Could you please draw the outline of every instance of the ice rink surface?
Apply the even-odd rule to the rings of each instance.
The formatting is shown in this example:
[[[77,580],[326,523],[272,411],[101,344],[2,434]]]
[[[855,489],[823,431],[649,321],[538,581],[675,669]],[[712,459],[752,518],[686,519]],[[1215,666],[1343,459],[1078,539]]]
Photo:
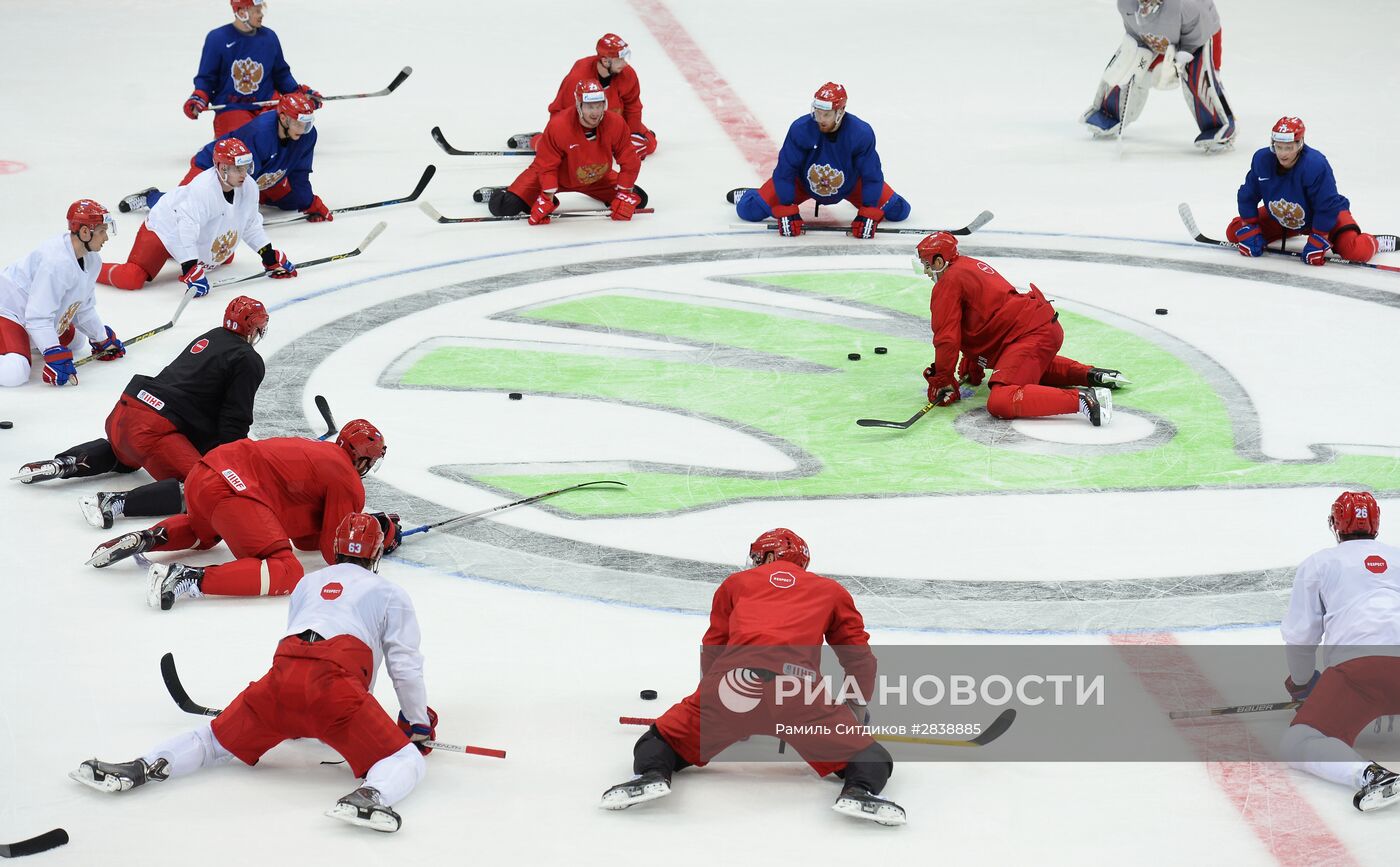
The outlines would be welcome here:
[[[245,864],[250,857],[357,864],[447,858],[530,864],[808,862],[1386,864],[1399,815],[1356,813],[1345,791],[1282,767],[1214,764],[900,763],[885,793],[908,810],[909,826],[887,830],[830,814],[837,787],[795,764],[717,765],[679,775],[671,798],[617,815],[596,808],[602,789],[628,776],[636,730],[617,725],[618,715],[655,715],[692,690],[709,595],[762,529],[789,525],[812,544],[814,570],[840,577],[857,597],[877,644],[1072,642],[1274,643],[1294,564],[1327,543],[1326,507],[1342,488],[1368,487],[1392,510],[1400,487],[1400,414],[1387,396],[1400,360],[1400,275],[1334,264],[1318,270],[1278,256],[1252,261],[1189,242],[1176,207],[1189,201],[1206,234],[1221,237],[1249,159],[1279,115],[1301,115],[1365,230],[1400,231],[1400,185],[1390,168],[1400,117],[1385,108],[1400,82],[1391,54],[1400,12],[1393,4],[1223,1],[1223,82],[1241,128],[1234,152],[1202,156],[1180,91],[1157,91],[1121,143],[1092,141],[1077,121],[1121,35],[1112,2],[804,4],[606,0],[590,5],[278,0],[267,13],[298,79],[327,94],[377,90],[406,64],[414,74],[391,98],[329,103],[319,114],[315,190],[333,208],[405,195],[429,162],[439,170],[424,196],[446,215],[484,215],[471,190],[512,180],[524,159],[448,157],[427,135],[438,124],[456,147],[498,149],[511,134],[540,128],[560,77],[607,30],[629,40],[658,149],[639,175],[657,213],[632,220],[437,226],[410,205],[270,230],[293,262],[351,249],[380,218],[389,227],[363,256],[246,289],[273,312],[254,437],[320,432],[311,396],[325,394],[340,421],[363,415],[383,428],[391,453],[369,488],[369,504],[423,523],[588,478],[623,478],[628,492],[579,494],[409,542],[381,570],[412,592],[423,626],[428,685],[442,740],[508,749],[506,761],[436,753],[394,836],[363,833],[320,816],[354,781],[326,747],[293,741],[264,758],[108,799],[64,777],[83,758],[124,761],[192,723],[168,701],[156,661],[173,650],[194,700],[220,706],[266,669],[286,615],[279,599],[199,600],[152,612],[134,566],[94,572],[81,563],[109,533],[88,528],[75,507],[81,494],[136,485],[145,475],[3,487],[0,547],[10,563],[0,615],[0,842],[65,826],[73,843],[39,858],[54,864]],[[1022,286],[1035,281],[1065,314],[1068,353],[1133,376],[1110,429],[1066,419],[996,423],[978,396],[903,433],[857,429],[855,417],[903,418],[923,403],[927,289],[908,270],[914,237],[786,239],[737,223],[723,193],[764,180],[785,130],[827,79],[847,86],[850,111],[874,125],[888,182],[914,205],[907,226],[957,227],[989,208],[997,218],[962,245]],[[176,184],[212,126],[181,115],[205,32],[229,20],[225,3],[47,2],[17,6],[0,38],[6,73],[0,92],[0,261],[11,262],[60,229],[69,202]],[[130,375],[155,372],[222,312],[227,290],[194,302],[174,330],[132,347],[124,361],[84,366],[76,390],[30,385],[0,393],[0,470],[93,438]],[[99,312],[122,337],[167,321],[180,295],[172,266],[139,294],[99,287]],[[141,220],[121,214],[103,259],[123,261]],[[1242,723],[1262,742],[1278,737],[1287,715]],[[1281,698],[1275,682],[1221,703]],[[256,270],[247,248],[218,277]],[[220,562],[223,548],[188,560]]]

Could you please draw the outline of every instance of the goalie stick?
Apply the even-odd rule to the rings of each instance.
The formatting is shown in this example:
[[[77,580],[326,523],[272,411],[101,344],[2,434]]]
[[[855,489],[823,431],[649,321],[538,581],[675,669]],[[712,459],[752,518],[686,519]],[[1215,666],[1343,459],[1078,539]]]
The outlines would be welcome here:
[[[320,441],[325,441],[335,436],[338,432],[338,427],[335,422],[332,415],[326,397],[317,394],[314,398],[314,402],[327,427],[326,432],[316,438]]]
[[[1179,215],[1188,232],[1193,236],[1193,240],[1202,244],[1237,250],[1237,243],[1213,238],[1202,234],[1188,203],[1180,203],[1178,209]],[[1339,256],[1330,255],[1325,258],[1330,262],[1335,262],[1345,265],[1363,267],[1385,271],[1400,272],[1400,267],[1384,265],[1368,262],[1355,262]],[[1298,259],[1298,253],[1266,246],[1263,251],[1268,254],[1289,256]]]
[[[194,296],[194,288],[188,288],[182,297],[170,321],[154,328],[123,341],[123,346],[127,347],[174,327],[187,305]],[[101,356],[99,355],[90,355],[75,362],[75,366],[81,366]]]
[[[161,672],[168,692],[182,711],[195,715],[215,717],[222,713],[222,709],[210,708],[193,702],[179,680],[172,653],[166,652],[161,659]],[[506,758],[506,751],[497,749],[465,745],[457,745],[431,740],[422,742],[422,745],[430,749],[499,758]]]
[[[497,512],[543,500],[563,493],[590,487],[596,485],[615,485],[627,487],[626,483],[612,480],[598,480],[579,484],[539,494],[509,503],[462,515],[434,523],[419,526],[399,533],[401,539],[410,535],[427,532],[438,527],[483,517]]]
[[[69,843],[69,836],[64,828],[57,828],[34,837],[8,844],[0,844],[0,858],[12,858],[26,856],[50,850]]]
[[[979,229],[994,218],[992,211],[984,210],[973,221],[959,229],[893,228],[876,227],[875,232],[881,234],[897,234],[926,235],[945,231],[951,234],[961,236],[969,235]],[[849,226],[806,225],[805,232],[838,232],[849,235],[850,231]],[[777,222],[767,222],[765,227],[771,231],[776,231],[779,227]]]
[[[526,149],[498,150],[462,150],[454,147],[448,143],[439,126],[434,126],[430,132],[433,139],[443,151],[450,155],[463,156],[534,156],[537,151]]]
[[[1244,705],[1240,705],[1182,711],[1169,711],[1169,718],[1175,720],[1248,713],[1298,709],[1304,702],[1290,700],[1276,702]]]
[[[1015,721],[1017,713],[1014,708],[1006,708],[978,735],[970,739],[946,739],[911,736],[881,734],[873,736],[876,741],[959,747],[980,747],[992,742],[1005,733]],[[619,717],[619,723],[625,725],[634,725],[649,726],[655,723],[655,718],[625,717]]]
[[[527,220],[531,214],[520,214],[508,216],[454,217],[447,217],[443,215],[426,200],[418,202],[419,209],[433,221],[443,224]],[[611,217],[610,209],[593,209],[584,211],[552,212],[550,218],[602,217]],[[633,214],[654,214],[654,208],[636,208]]]
[[[356,256],[362,253],[388,225],[382,221],[375,225],[363,240],[353,250],[304,262],[297,266],[297,270],[337,261]],[[274,272],[265,271],[217,282],[212,284],[209,288],[213,289],[268,277]]]
[[[413,70],[411,66],[406,66],[401,69],[388,86],[379,91],[364,93],[325,96],[321,97],[321,102],[380,97],[387,96],[393,92],[412,74]],[[235,107],[241,108],[245,105],[266,106],[272,106],[277,104],[279,100],[265,100],[247,104],[241,104]],[[208,107],[209,111],[231,107],[227,104],[222,105],[212,105]]]
[[[394,205],[416,201],[435,174],[436,166],[431,164],[426,167],[413,191],[405,197],[359,205],[332,209],[328,212],[333,215]],[[310,214],[303,214],[298,216],[285,219],[264,222],[264,227],[278,226],[308,220]]]

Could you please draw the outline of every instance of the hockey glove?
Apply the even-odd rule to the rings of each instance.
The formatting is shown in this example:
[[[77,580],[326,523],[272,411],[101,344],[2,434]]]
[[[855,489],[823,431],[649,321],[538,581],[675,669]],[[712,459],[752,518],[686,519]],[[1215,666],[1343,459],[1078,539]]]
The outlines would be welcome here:
[[[964,353],[958,369],[958,379],[975,388],[983,382],[985,372],[981,358],[970,356]]]
[[[941,407],[947,407],[961,398],[960,391],[954,378],[951,374],[937,374],[932,366],[926,368],[923,375],[928,384],[927,393],[929,402]]]
[[[1263,255],[1265,240],[1256,217],[1246,217],[1241,219],[1242,224],[1235,234],[1235,240],[1237,248],[1241,255],[1248,257],[1259,257]]]
[[[259,250],[263,266],[268,275],[277,279],[292,278],[297,276],[296,266],[290,262],[283,252],[273,249],[270,243]]]
[[[1332,246],[1326,236],[1318,232],[1314,232],[1310,235],[1301,255],[1302,260],[1310,265],[1317,266],[1325,265],[1327,261],[1326,255]]]
[[[426,755],[432,752],[432,748],[423,746],[422,741],[436,740],[436,725],[438,721],[438,715],[434,709],[427,707],[429,719],[428,724],[412,723],[406,718],[401,710],[398,715],[397,724],[411,742],[415,744],[422,754]]]
[[[202,297],[208,294],[210,287],[203,264],[197,260],[191,260],[184,263],[180,281],[186,285],[187,289],[193,289],[196,297]]]
[[[641,197],[631,190],[619,188],[616,192],[615,197],[610,204],[611,219],[617,221],[630,221],[636,209],[641,204]]]
[[[551,191],[542,191],[533,203],[528,221],[530,225],[548,224],[550,220],[549,216],[557,207],[557,203]]]
[[[384,535],[384,546],[383,553],[386,555],[390,554],[400,546],[402,539],[402,534],[400,516],[396,513],[375,512],[371,514],[377,520]]]
[[[772,208],[773,217],[778,221],[778,230],[780,235],[784,237],[797,237],[804,233],[804,223],[798,212],[798,207],[794,205],[779,205]]]
[[[1314,670],[1312,676],[1305,684],[1301,685],[1295,684],[1292,680],[1291,675],[1285,678],[1285,687],[1292,699],[1301,702],[1307,699],[1318,682],[1320,678],[1320,671]]]
[[[862,239],[870,239],[874,237],[877,227],[884,217],[883,209],[876,207],[863,207],[858,210],[858,215],[851,225],[851,231],[852,237]]]
[[[208,109],[208,104],[209,95],[205,92],[201,90],[195,90],[185,102],[183,106],[183,112],[189,119],[194,120],[198,119],[199,114]]]
[[[319,196],[314,196],[312,201],[308,207],[302,210],[302,213],[307,214],[309,222],[333,221],[334,217],[330,211],[325,205]]]
[[[324,98],[321,93],[309,87],[308,85],[303,84],[298,87],[297,92],[305,94],[312,100],[314,108],[318,110],[322,108],[324,103]]]
[[[91,353],[98,361],[109,361],[121,358],[126,354],[124,344],[114,333],[110,326],[104,326],[106,331],[106,338],[101,341],[90,341]]]
[[[74,385],[78,384],[76,369],[71,351],[62,345],[55,345],[43,351],[44,358],[43,381],[56,387],[60,387],[70,383]]]

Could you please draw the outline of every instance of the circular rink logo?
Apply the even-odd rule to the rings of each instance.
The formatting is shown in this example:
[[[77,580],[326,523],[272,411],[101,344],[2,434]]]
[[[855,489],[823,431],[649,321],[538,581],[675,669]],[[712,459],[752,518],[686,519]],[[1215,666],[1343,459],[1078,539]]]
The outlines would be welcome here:
[[[1035,499],[1050,521],[1058,503],[1115,496],[1196,498],[1214,492],[1363,485],[1394,490],[1400,464],[1389,454],[1310,445],[1302,458],[1284,460],[1265,454],[1261,421],[1250,395],[1220,361],[1156,324],[1077,297],[1055,299],[1067,334],[1065,355],[1130,372],[1136,384],[1115,394],[1115,425],[1100,432],[1074,419],[999,421],[985,413],[985,389],[905,432],[855,428],[856,417],[906,418],[923,396],[919,370],[929,361],[928,280],[902,271],[907,249],[806,246],[695,250],[516,271],[407,294],[331,321],[272,356],[260,406],[301,407],[302,385],[318,367],[349,364],[359,340],[394,346],[392,360],[349,382],[376,381],[373,409],[390,435],[396,418],[423,425],[422,409],[466,437],[450,451],[419,447],[395,460],[421,462],[423,471],[513,500],[599,478],[622,478],[626,493],[559,497],[537,507],[571,523],[567,533],[526,530],[494,522],[467,522],[435,536],[451,553],[406,545],[397,555],[477,577],[659,607],[706,610],[714,585],[734,569],[726,564],[648,551],[645,542],[750,504],[783,503],[839,511],[856,527],[862,511],[883,502],[958,503],[963,498]],[[1279,616],[1291,569],[1217,569],[1208,560],[1186,575],[1041,578],[1042,562],[997,551],[995,514],[978,513],[967,527],[921,528],[922,535],[986,533],[987,557],[1015,574],[972,577],[824,571],[848,584],[873,624],[995,630],[1166,628],[1267,622]],[[1365,290],[1323,279],[1143,256],[968,246],[973,257],[1040,260],[1035,269],[1106,266],[1174,271],[1219,281],[1285,283],[1330,297],[1364,298]],[[549,433],[516,428],[520,415],[479,421],[484,399],[512,393]],[[369,498],[426,518],[444,507],[373,481]],[[1119,533],[1142,533],[1144,553],[1160,530],[1118,513]],[[300,414],[286,416],[279,433],[300,433]]]

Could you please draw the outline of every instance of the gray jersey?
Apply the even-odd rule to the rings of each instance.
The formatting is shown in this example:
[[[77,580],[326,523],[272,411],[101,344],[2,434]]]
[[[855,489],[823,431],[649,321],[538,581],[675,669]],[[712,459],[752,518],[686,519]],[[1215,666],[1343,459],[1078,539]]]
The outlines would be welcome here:
[[[1139,0],[1116,0],[1127,33],[1148,49],[1160,54],[1167,50],[1168,45],[1174,46],[1175,50],[1194,52],[1205,44],[1222,26],[1213,0],[1163,0],[1155,14],[1138,16]]]

